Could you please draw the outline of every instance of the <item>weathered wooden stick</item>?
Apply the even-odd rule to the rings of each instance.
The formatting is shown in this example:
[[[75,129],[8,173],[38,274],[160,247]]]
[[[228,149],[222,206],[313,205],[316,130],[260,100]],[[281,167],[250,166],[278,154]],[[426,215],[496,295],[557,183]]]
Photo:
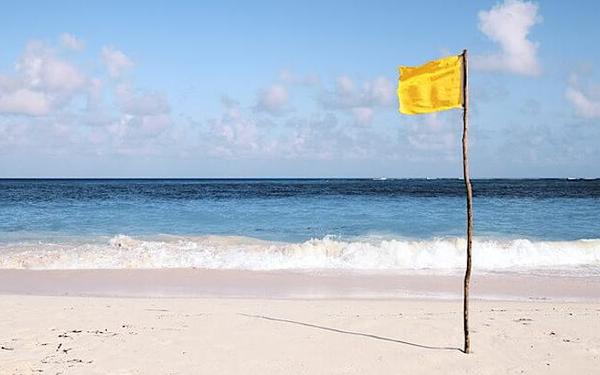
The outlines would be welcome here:
[[[467,51],[465,48],[462,55],[463,59],[463,135],[462,140],[464,184],[466,189],[467,202],[467,258],[464,282],[463,309],[464,341],[464,353],[470,353],[469,320],[469,293],[472,257],[471,258],[473,223],[472,192],[472,188],[469,176],[468,151],[468,78]]]

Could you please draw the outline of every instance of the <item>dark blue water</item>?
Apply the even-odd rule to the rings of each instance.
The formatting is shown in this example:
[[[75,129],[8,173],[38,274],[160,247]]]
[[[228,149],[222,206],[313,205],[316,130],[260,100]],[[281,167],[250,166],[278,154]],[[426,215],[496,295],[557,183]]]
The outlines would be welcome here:
[[[414,180],[318,179],[314,180],[0,180],[0,240],[13,242],[21,239],[60,236],[95,236],[172,234],[181,235],[236,235],[293,242],[333,235],[342,238],[376,234],[421,239],[451,236],[465,236],[465,194],[462,180],[447,179],[431,180]],[[600,238],[600,180],[561,180],[557,179],[507,180],[473,180],[476,236],[496,238],[524,238],[540,240],[571,240]]]

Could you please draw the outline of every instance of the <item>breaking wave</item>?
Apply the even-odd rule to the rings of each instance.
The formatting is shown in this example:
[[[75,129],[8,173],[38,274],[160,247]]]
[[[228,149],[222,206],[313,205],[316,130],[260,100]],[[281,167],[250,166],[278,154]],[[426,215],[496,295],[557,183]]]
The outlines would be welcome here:
[[[349,241],[330,236],[298,243],[274,242],[245,237],[217,236],[190,237],[160,236],[149,238],[137,238],[123,235],[89,241],[51,243],[45,242],[24,242],[0,245],[0,269],[134,269],[189,268],[255,270],[318,269],[353,270],[426,271],[439,272],[456,270],[464,268],[465,239],[460,238],[443,238],[427,240],[360,238]],[[497,240],[484,239],[474,239],[474,267],[478,272],[585,269],[595,275],[600,275],[600,239],[568,241],[536,241],[525,239]]]

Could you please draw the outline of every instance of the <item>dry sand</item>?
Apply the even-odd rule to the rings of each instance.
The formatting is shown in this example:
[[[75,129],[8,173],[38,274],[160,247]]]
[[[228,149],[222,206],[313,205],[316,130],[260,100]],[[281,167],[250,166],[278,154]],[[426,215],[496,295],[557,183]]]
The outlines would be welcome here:
[[[308,300],[127,298],[3,296],[0,303],[3,318],[0,322],[0,373],[7,374],[313,374],[599,374],[600,364],[600,304],[574,303],[475,301],[472,307],[473,353],[467,356],[458,350],[462,339],[460,305],[458,301],[396,300]]]
[[[412,286],[397,293],[446,286],[451,295],[460,286],[456,278],[417,277],[382,279],[354,276],[351,282],[343,277],[278,274],[203,273],[190,271],[122,273],[99,272],[10,272],[2,270],[0,276],[0,333],[0,374],[357,374],[600,374],[600,308],[597,278],[541,280],[521,277],[511,280],[514,289],[523,291],[522,301],[473,300],[471,312],[473,354],[462,354],[461,300],[417,299],[393,297],[364,299],[355,297],[355,284],[365,283],[361,293],[373,293],[390,281]],[[221,292],[225,298],[199,296],[186,298],[134,297],[155,289],[162,295],[179,291],[187,295],[194,284],[201,295]],[[307,282],[310,293],[320,282],[325,289],[342,291],[338,297],[332,294],[318,299],[298,298],[298,285]],[[480,276],[474,279],[479,295],[509,289],[509,284],[492,287],[493,281]],[[580,302],[563,302],[558,295],[568,296],[575,287],[582,288]],[[295,290],[296,298],[284,298],[276,293],[286,289]],[[128,298],[106,296],[117,289]],[[275,294],[278,298],[262,298],[258,292]],[[244,292],[254,298],[231,298]],[[244,287],[234,289],[231,277]],[[529,300],[535,291],[542,300]],[[87,293],[105,295],[101,297],[81,296]],[[59,296],[63,293],[76,293],[80,296]],[[24,295],[28,292],[55,296]],[[104,289],[95,283],[105,279]]]

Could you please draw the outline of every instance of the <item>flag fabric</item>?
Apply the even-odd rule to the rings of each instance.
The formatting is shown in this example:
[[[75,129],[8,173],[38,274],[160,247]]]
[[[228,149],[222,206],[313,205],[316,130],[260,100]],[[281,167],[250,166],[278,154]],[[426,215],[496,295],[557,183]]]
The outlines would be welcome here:
[[[405,114],[422,114],[462,107],[463,101],[462,76],[463,66],[462,55],[443,58],[429,62],[421,66],[416,67],[400,66],[400,75],[398,87],[399,111]]]

